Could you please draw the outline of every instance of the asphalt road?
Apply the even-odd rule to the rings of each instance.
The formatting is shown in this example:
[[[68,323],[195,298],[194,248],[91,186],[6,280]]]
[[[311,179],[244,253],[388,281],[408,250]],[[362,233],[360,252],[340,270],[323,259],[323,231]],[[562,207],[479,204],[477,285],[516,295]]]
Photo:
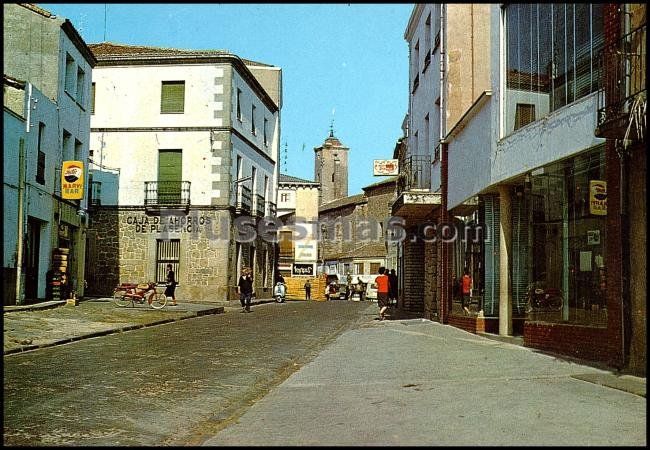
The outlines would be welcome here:
[[[274,303],[254,306],[251,313],[230,312],[223,314],[205,316],[119,334],[104,336],[4,357],[4,427],[3,440],[5,445],[51,446],[70,445],[150,446],[155,445],[198,445],[238,418],[257,400],[307,362],[344,330],[361,321],[371,321],[376,314],[376,306],[357,302],[289,302],[284,304]]]

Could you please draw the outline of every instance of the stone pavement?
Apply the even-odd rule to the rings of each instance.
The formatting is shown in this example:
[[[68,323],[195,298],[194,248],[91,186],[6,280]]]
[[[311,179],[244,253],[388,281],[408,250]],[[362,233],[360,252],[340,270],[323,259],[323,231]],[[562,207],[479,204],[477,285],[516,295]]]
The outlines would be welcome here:
[[[161,310],[155,310],[145,305],[121,308],[116,307],[110,298],[97,298],[80,301],[77,306],[67,305],[65,301],[50,301],[31,305],[3,306],[3,351],[4,355],[73,342],[78,340],[162,324],[209,314],[218,314],[241,310],[239,302],[235,301],[207,304],[184,302],[175,307],[167,306]],[[577,362],[603,369],[598,373],[572,375],[574,378],[646,397],[646,378],[616,373],[609,369],[583,361]],[[522,346],[522,339],[517,337],[502,337],[485,333],[479,336],[494,340]],[[270,299],[253,299],[252,304],[270,303],[275,300]],[[411,317],[393,316],[394,320],[407,319]],[[572,358],[557,356],[567,360]]]
[[[78,340],[162,324],[209,314],[218,314],[233,310],[240,310],[238,301],[204,304],[179,302],[177,307],[170,306],[171,302],[162,310],[155,310],[146,305],[137,304],[133,307],[118,308],[110,298],[94,298],[80,301],[76,306],[68,305],[66,301],[50,301],[27,305],[3,306],[3,351],[4,355],[73,342]],[[253,299],[253,304],[272,302],[274,299]]]

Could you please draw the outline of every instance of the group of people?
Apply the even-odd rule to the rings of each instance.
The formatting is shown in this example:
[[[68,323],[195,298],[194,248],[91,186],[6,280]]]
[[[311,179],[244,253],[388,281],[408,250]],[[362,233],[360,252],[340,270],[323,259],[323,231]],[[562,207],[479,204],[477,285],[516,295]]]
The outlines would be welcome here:
[[[393,269],[389,271],[385,267],[381,267],[377,270],[379,275],[375,278],[375,283],[377,287],[377,301],[380,309],[379,314],[379,320],[385,320],[386,312],[391,304],[397,305],[398,293],[398,279],[395,270]]]

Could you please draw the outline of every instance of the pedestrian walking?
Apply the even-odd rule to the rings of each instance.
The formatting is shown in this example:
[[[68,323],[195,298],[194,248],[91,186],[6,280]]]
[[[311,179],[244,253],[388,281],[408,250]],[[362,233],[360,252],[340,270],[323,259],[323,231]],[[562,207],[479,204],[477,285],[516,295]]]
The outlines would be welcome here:
[[[242,312],[250,312],[250,308],[251,300],[253,289],[253,283],[252,272],[248,267],[242,268],[240,277],[238,283],[238,292],[240,296],[240,301],[242,308]]]
[[[389,278],[390,286],[389,285],[390,293],[390,300],[392,305],[393,303],[396,308],[398,305],[398,278],[395,269],[390,270]]]
[[[466,315],[470,315],[470,311],[468,307],[470,303],[470,298],[472,283],[472,278],[469,274],[469,271],[466,269],[464,274],[461,280],[462,296],[462,308]]]
[[[311,284],[309,280],[308,279],[304,285],[305,293],[305,299],[307,300],[311,300]]]
[[[164,294],[167,297],[171,297],[173,303],[169,306],[177,306],[175,295],[175,290],[177,283],[175,279],[175,274],[171,264],[167,264],[166,287]]]
[[[380,267],[378,271],[379,275],[375,279],[375,283],[377,286],[377,297],[378,305],[380,309],[379,314],[379,319],[384,321],[385,317],[385,312],[388,308],[389,304],[389,293],[390,281],[388,276],[385,272],[385,267]]]

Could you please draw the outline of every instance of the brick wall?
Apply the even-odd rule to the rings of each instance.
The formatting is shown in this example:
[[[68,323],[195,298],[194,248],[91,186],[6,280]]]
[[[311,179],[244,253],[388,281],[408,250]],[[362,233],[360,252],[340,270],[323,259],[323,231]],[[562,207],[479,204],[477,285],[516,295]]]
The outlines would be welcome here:
[[[525,322],[524,327],[524,346],[593,361],[608,362],[611,356],[608,332],[607,328],[599,328],[576,325],[533,322]]]
[[[424,245],[424,319],[433,320],[437,317],[438,312],[437,293],[437,286],[438,282],[437,277],[437,260],[438,262],[436,244],[432,242],[426,242]]]
[[[423,242],[412,242],[408,239],[403,242],[404,248],[404,280],[403,309],[412,313],[424,314],[424,294],[425,284],[424,279],[425,275],[423,263],[425,255]]]

